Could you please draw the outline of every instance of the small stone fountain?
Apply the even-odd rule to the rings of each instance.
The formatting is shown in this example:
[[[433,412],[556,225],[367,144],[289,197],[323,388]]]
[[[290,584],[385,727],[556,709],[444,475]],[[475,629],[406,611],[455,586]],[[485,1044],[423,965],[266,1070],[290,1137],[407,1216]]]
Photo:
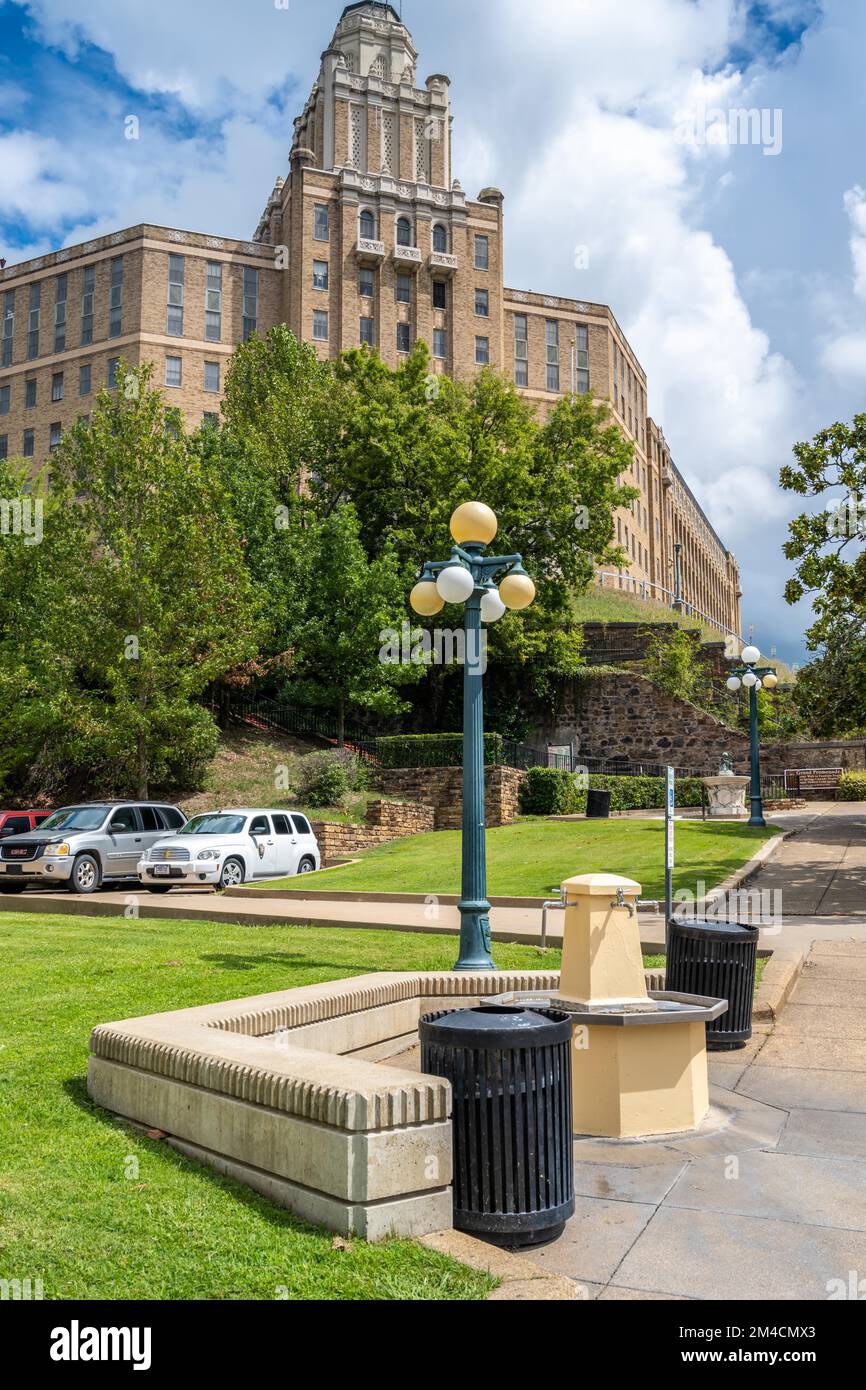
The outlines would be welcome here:
[[[600,1137],[631,1138],[695,1130],[709,1112],[706,1042],[706,1022],[725,1012],[728,1001],[647,989],[637,915],[640,885],[629,879],[602,873],[591,873],[570,878],[562,884],[565,919],[560,990],[532,992],[532,1000],[572,1014],[574,1025],[572,1058],[574,1133]],[[530,1002],[526,991],[500,996],[497,1002]]]
[[[720,760],[719,776],[703,778],[703,784],[707,789],[709,801],[708,811],[710,818],[745,819],[750,815],[746,805],[746,792],[750,779],[746,776],[739,776],[734,773],[731,758],[728,753],[723,753]]]

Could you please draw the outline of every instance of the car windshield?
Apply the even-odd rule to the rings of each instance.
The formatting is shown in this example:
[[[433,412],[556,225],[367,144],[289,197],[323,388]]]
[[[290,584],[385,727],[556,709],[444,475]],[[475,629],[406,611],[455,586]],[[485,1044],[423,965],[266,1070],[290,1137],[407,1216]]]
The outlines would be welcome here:
[[[245,817],[239,815],[217,814],[208,814],[195,817],[177,832],[181,835],[193,834],[206,835],[234,835],[242,833],[245,822]]]
[[[105,806],[97,807],[82,806],[61,809],[47,817],[39,827],[40,831],[51,830],[94,830],[101,826],[109,810]]]

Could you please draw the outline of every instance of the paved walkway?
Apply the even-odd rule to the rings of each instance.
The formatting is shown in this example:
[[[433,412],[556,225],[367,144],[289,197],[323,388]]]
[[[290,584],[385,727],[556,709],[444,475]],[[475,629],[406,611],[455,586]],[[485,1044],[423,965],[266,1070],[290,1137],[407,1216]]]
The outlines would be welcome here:
[[[815,944],[793,997],[774,1029],[768,1024],[744,1050],[710,1057],[712,1113],[700,1134],[683,1139],[618,1142],[585,1139],[574,1142],[577,1211],[559,1241],[532,1253],[533,1261],[576,1280],[589,1299],[649,1299],[824,1300],[834,1291],[866,1277],[866,942],[834,941]]]

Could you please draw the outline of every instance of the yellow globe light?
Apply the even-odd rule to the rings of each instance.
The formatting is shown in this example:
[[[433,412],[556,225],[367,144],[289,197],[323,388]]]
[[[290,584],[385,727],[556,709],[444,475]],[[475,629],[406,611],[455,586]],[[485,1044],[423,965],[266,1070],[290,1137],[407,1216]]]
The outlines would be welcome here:
[[[501,583],[499,587],[500,596],[506,607],[514,611],[520,611],[530,606],[536,597],[536,587],[528,575],[517,573],[508,575]]]
[[[413,610],[421,616],[432,617],[442,611],[445,605],[434,582],[430,581],[420,581],[412,590],[410,596],[410,603]]]
[[[775,674],[769,673],[763,679],[763,684],[766,689],[775,689],[778,685],[778,678]]]
[[[458,545],[474,543],[488,545],[494,540],[498,530],[498,521],[492,509],[480,502],[467,502],[456,509],[451,518],[450,527],[452,537]]]

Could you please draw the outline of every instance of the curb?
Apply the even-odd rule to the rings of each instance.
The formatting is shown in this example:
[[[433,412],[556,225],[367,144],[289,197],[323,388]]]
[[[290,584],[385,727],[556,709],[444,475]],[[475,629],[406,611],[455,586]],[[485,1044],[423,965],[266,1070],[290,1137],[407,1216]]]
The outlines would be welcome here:
[[[774,955],[767,963],[759,986],[754,999],[752,1016],[754,1021],[775,1022],[785,1007],[801,974],[809,951],[804,949],[795,956],[779,959]]]
[[[470,1268],[483,1271],[501,1280],[500,1286],[488,1296],[488,1301],[581,1301],[581,1286],[565,1276],[554,1274],[522,1256],[489,1244],[452,1228],[436,1232],[417,1238],[417,1242],[429,1249],[449,1256]]]

